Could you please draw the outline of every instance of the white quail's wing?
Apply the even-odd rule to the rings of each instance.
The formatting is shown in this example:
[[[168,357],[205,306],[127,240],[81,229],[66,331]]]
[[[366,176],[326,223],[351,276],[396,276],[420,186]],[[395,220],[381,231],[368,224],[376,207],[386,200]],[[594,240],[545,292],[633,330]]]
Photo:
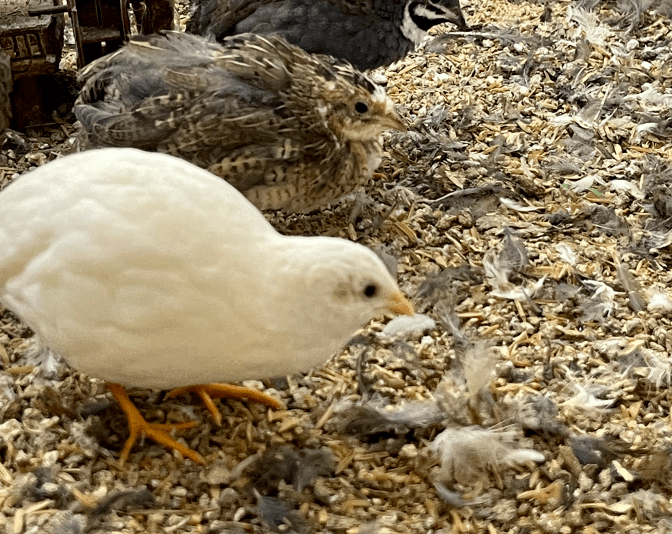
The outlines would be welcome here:
[[[0,301],[18,314],[75,367],[94,376],[126,384],[165,388],[184,383],[184,358],[191,368],[201,366],[200,376],[186,377],[189,384],[217,379],[216,372],[238,379],[264,367],[263,361],[249,363],[248,339],[256,339],[272,315],[265,295],[260,295],[272,274],[265,254],[281,239],[260,213],[233,188],[201,169],[176,158],[129,149],[105,149],[70,156],[23,176],[0,194]],[[223,326],[237,334],[233,338]],[[92,164],[97,167],[92,179]],[[198,344],[198,353],[191,351]]]
[[[413,312],[377,255],[360,245],[336,238],[280,236],[247,200],[226,182],[183,160],[166,155],[130,149],[109,148],[69,155],[24,175],[0,194],[0,301],[22,317],[50,347],[81,372],[123,385],[166,389],[179,386],[292,374],[322,363],[350,337],[355,330],[383,311]]]

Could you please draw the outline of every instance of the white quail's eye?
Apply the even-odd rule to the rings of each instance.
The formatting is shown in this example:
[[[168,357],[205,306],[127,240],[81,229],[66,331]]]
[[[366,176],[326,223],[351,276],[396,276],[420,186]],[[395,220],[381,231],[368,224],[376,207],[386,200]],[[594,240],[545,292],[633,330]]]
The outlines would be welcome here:
[[[367,113],[369,108],[368,107],[364,102],[357,102],[355,105],[355,111],[358,113],[362,114]]]
[[[373,298],[377,293],[378,289],[376,285],[374,284],[367,284],[363,290],[363,294],[368,298]]]

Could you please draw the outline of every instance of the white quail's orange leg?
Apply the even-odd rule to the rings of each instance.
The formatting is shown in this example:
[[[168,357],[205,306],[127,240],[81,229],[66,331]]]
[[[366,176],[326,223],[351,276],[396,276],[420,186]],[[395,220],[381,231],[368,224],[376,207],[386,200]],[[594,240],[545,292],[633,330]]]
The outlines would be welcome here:
[[[120,455],[120,465],[124,464],[128,458],[132,447],[139,437],[143,434],[160,444],[178,451],[185,457],[190,459],[197,463],[204,464],[205,460],[200,454],[184,446],[170,436],[167,431],[187,429],[197,426],[198,422],[191,422],[172,424],[159,424],[147,422],[129,398],[123,387],[118,384],[108,384],[108,387],[127,417],[130,434]]]
[[[255,389],[227,384],[207,384],[205,385],[197,385],[175,388],[168,393],[168,397],[174,397],[189,392],[197,393],[208,410],[212,415],[217,425],[221,425],[222,417],[212,398],[229,398],[246,399],[268,405],[274,409],[284,409],[285,407],[283,403]]]

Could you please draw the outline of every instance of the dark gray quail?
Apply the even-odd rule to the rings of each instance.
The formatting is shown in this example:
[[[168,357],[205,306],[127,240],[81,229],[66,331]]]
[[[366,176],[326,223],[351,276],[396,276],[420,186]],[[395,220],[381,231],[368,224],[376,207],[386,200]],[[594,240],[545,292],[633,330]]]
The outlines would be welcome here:
[[[132,40],[122,49],[91,64],[81,75],[85,82],[75,106],[75,113],[82,126],[82,144],[86,147],[133,147],[175,155],[206,169],[232,184],[260,209],[282,209],[299,212],[311,211],[341,197],[369,180],[382,158],[381,133],[387,129],[406,129],[384,90],[358,71],[327,56],[312,55],[278,37],[265,37],[249,34],[232,37],[222,44],[194,35],[171,32],[164,35],[143,36]]]
[[[263,35],[280,35],[290,42],[312,53],[326,54],[348,61],[360,69],[366,70],[389,64],[403,57],[419,45],[428,30],[438,24],[449,22],[464,30],[468,29],[458,0],[193,0],[194,10],[187,24],[187,32],[202,35],[211,35],[220,41],[227,36],[247,32],[251,32]]]

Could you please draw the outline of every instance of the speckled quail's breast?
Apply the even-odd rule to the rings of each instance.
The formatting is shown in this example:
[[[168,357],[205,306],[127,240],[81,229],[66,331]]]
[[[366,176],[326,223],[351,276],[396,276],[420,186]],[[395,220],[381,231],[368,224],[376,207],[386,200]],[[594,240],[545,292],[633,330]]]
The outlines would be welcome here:
[[[195,35],[171,32],[166,34],[135,38],[124,48],[91,64],[80,75],[85,82],[75,106],[75,113],[82,126],[82,145],[86,147],[133,147],[176,155],[214,173],[231,183],[259,208],[306,212],[326,204],[353,190],[369,180],[381,159],[381,133],[387,129],[406,129],[383,89],[357,70],[330,57],[311,55],[279,38],[245,34],[228,38],[223,45]]]
[[[187,32],[202,35],[213,35],[218,41],[230,35],[246,32],[251,32],[263,35],[280,35],[290,42],[312,53],[327,54],[350,62],[358,68],[365,70],[389,64],[403,57],[417,46],[430,28],[439,24],[449,22],[463,29],[468,29],[458,0],[210,0],[193,0],[194,10],[187,26]]]

